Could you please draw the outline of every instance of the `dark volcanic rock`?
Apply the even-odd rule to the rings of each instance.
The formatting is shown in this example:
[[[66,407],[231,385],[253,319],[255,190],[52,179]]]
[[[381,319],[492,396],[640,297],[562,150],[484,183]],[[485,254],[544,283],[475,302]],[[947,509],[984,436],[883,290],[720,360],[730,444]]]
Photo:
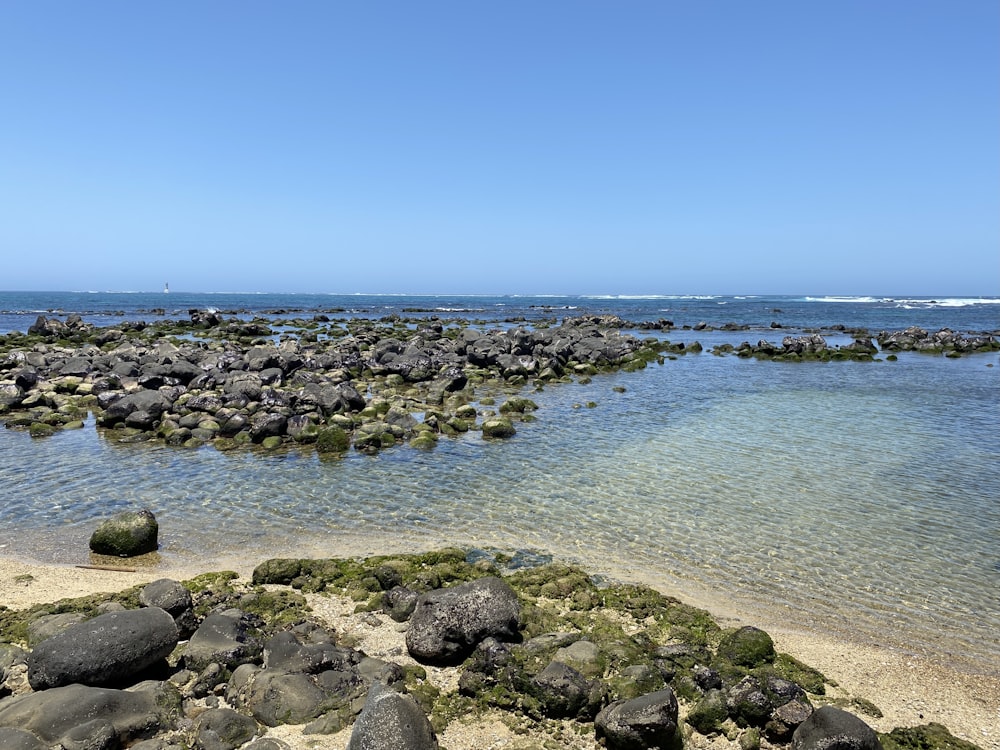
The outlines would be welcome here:
[[[168,579],[159,579],[145,586],[139,594],[139,603],[145,607],[158,607],[168,612],[174,619],[182,638],[189,638],[198,625],[193,610],[193,600],[190,592],[179,582]]]
[[[752,676],[746,676],[729,690],[727,697],[727,706],[731,717],[741,726],[762,726],[770,716],[773,706],[769,698],[765,693],[759,680]]]
[[[91,550],[99,554],[123,557],[130,557],[155,551],[158,547],[158,524],[153,513],[147,509],[136,511],[125,511],[101,523],[92,535],[89,544]]]
[[[114,748],[127,746],[134,739],[151,736],[169,722],[173,714],[167,707],[176,703],[169,695],[171,688],[164,683],[148,683],[144,688],[128,691],[85,686],[76,684],[10,698],[0,703],[0,727],[15,727],[33,734],[49,746],[57,743],[70,748]]]
[[[617,701],[607,706],[599,712],[595,720],[597,738],[603,737],[607,747],[613,750],[642,750],[653,747],[668,747],[677,733],[678,703],[672,690],[667,688],[626,701]]]
[[[347,750],[435,750],[438,746],[437,740],[429,721],[411,697],[377,683],[369,691],[362,711],[355,723]]]
[[[159,607],[108,613],[69,627],[35,647],[28,657],[28,682],[34,690],[41,690],[76,683],[99,686],[120,683],[167,657],[178,644],[178,632],[173,618]]]
[[[141,390],[124,396],[109,404],[98,420],[102,425],[111,426],[126,421],[129,416],[136,412],[143,415],[142,419],[152,425],[166,411],[171,408],[172,402],[160,392],[155,390]]]
[[[544,714],[551,718],[576,718],[590,720],[596,715],[605,697],[605,690],[600,680],[589,680],[577,670],[560,661],[552,661],[530,681],[529,691],[539,700]]]
[[[196,727],[197,737],[196,743],[199,750],[234,750],[254,738],[258,730],[257,722],[253,718],[238,713],[230,709],[209,709],[199,716]]]
[[[214,662],[230,669],[253,661],[261,657],[262,645],[254,633],[254,624],[251,617],[237,610],[231,610],[208,615],[192,636],[183,653],[184,664],[189,669],[201,671]]]
[[[481,640],[490,636],[505,640],[515,639],[518,635],[520,605],[516,594],[507,583],[496,577],[488,577],[447,588],[427,592],[418,598],[406,635],[407,648],[414,658],[431,663],[454,664],[463,660]]]
[[[874,730],[859,718],[841,709],[831,706],[823,706],[812,713],[795,731],[792,738],[791,750],[882,750],[882,746]]]
[[[41,741],[34,735],[24,730],[11,727],[0,727],[0,746],[6,750],[49,750],[49,744]]]

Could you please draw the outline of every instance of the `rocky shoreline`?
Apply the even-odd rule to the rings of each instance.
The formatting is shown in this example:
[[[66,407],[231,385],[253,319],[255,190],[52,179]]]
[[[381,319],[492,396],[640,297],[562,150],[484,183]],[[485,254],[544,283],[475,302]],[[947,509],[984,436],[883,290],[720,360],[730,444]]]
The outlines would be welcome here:
[[[0,338],[0,414],[7,428],[26,429],[35,438],[82,426],[90,414],[106,439],[122,442],[157,441],[176,446],[194,447],[210,444],[222,451],[253,445],[268,450],[291,445],[309,446],[321,454],[336,454],[351,448],[370,454],[400,444],[431,450],[439,437],[479,430],[486,439],[515,436],[517,422],[533,418],[534,402],[518,394],[527,388],[586,379],[605,370],[640,370],[650,363],[704,351],[700,342],[672,343],[661,336],[674,327],[669,319],[635,324],[614,316],[581,316],[492,329],[464,319],[400,318],[331,320],[325,313],[308,318],[225,318],[214,312],[191,310],[189,320],[130,323],[99,329],[72,314],[64,320],[40,316],[26,334],[12,333]],[[872,361],[881,352],[890,360],[903,350],[957,357],[1000,349],[1000,339],[993,335],[910,329],[894,332],[849,331],[840,326],[830,332],[853,337],[850,344],[832,347],[819,332],[783,336],[783,341],[716,345],[711,354],[783,361]],[[723,330],[742,330],[746,327],[732,324]]]
[[[338,737],[349,748],[427,748],[486,717],[520,739],[510,747],[582,748],[723,747],[742,748],[974,748],[935,723],[877,733],[867,723],[880,715],[879,707],[860,696],[843,695],[823,673],[775,649],[771,636],[756,627],[723,628],[705,612],[642,585],[597,582],[583,570],[558,564],[526,567],[507,555],[448,549],[422,554],[358,559],[271,559],[258,565],[249,581],[225,571],[181,581],[162,579],[114,593],[0,611],[0,746],[14,750],[66,749],[209,750],[284,750],[293,746],[285,728],[293,726],[302,738]],[[395,645],[374,651],[362,632],[395,636]]]

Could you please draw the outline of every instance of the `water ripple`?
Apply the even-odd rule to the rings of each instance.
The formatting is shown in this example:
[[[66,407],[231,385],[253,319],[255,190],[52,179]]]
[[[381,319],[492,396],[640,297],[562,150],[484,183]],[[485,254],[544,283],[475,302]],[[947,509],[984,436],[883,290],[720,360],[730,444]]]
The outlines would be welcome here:
[[[123,507],[150,506],[159,517],[164,556],[211,565],[216,556],[262,557],[307,549],[334,556],[360,538],[372,551],[447,544],[541,550],[600,572],[647,580],[679,592],[707,593],[740,606],[764,606],[796,623],[863,633],[869,637],[970,655],[985,664],[1000,664],[1000,564],[995,553],[1000,536],[1000,438],[996,424],[997,375],[986,369],[935,359],[902,357],[898,363],[785,365],[706,357],[679,359],[637,374],[596,377],[589,385],[551,386],[532,396],[540,405],[537,422],[520,425],[513,441],[486,444],[476,434],[442,441],[432,453],[398,449],[372,457],[353,454],[328,462],[308,452],[266,455],[109,444],[88,428],[39,441],[9,430],[0,435],[0,482],[9,490],[0,510],[0,543],[5,551],[65,562],[84,561],[88,535],[96,521]]]

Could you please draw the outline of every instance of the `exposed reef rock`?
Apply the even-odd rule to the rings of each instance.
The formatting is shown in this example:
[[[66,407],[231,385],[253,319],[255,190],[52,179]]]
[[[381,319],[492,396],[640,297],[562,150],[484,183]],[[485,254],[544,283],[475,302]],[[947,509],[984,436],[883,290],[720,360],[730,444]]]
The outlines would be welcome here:
[[[250,583],[231,573],[212,573],[184,582],[162,579],[144,587],[16,611],[0,609],[0,662],[0,743],[10,748],[91,747],[282,749],[287,745],[267,735],[271,726],[298,724],[307,735],[350,731],[349,748],[436,748],[438,733],[481,712],[500,712],[522,732],[544,736],[567,719],[575,723],[574,736],[588,735],[605,747],[626,750],[685,746],[697,737],[728,737],[734,746],[812,748],[879,748],[880,738],[861,718],[829,704],[823,675],[775,649],[769,635],[757,628],[723,629],[706,613],[642,585],[598,584],[581,569],[562,565],[516,567],[518,556],[447,549],[425,554],[356,559],[271,559],[258,566]],[[362,617],[367,626],[397,628],[417,663],[370,657],[348,636],[352,619]],[[975,747],[960,743],[938,724],[884,735],[886,747]],[[60,612],[83,618],[28,649],[27,635],[35,623]],[[317,605],[331,595],[356,602],[355,613],[317,618],[302,592],[311,592]],[[411,617],[395,608],[401,591],[420,597]],[[179,643],[174,617],[192,617],[193,636]],[[56,660],[70,665],[75,674],[39,680]]]

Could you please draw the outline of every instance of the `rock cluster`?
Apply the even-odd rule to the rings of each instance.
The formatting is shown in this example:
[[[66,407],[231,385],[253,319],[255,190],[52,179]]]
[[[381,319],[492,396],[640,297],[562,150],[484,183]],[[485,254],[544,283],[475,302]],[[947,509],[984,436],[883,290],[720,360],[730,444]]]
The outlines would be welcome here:
[[[965,354],[977,352],[995,351],[1000,349],[1000,343],[994,336],[986,335],[967,336],[944,328],[931,334],[919,327],[910,327],[902,331],[890,332],[882,331],[877,334],[876,339],[880,348],[886,352],[913,351],[929,353],[942,353]]]
[[[735,353],[738,357],[747,358],[787,360],[846,360],[869,361],[881,351],[891,356],[899,351],[913,351],[951,356],[1000,350],[1000,340],[990,335],[974,335],[968,336],[945,329],[930,335],[921,328],[912,327],[900,332],[880,332],[875,336],[876,346],[871,335],[861,331],[854,332],[853,341],[849,344],[838,346],[830,346],[824,337],[817,333],[800,336],[785,336],[780,344],[762,339],[755,344],[744,342],[738,345],[722,344],[715,347],[713,353],[719,355]]]
[[[211,443],[223,450],[250,443],[272,448],[289,443],[315,444],[319,452],[338,452],[353,444],[356,449],[371,453],[404,441],[431,448],[439,435],[452,435],[475,428],[478,417],[476,387],[519,388],[530,380],[541,383],[618,367],[640,367],[669,345],[624,334],[608,320],[569,319],[554,327],[483,330],[465,325],[449,327],[426,321],[415,327],[400,321],[353,320],[343,326],[328,325],[322,338],[315,328],[296,336],[278,336],[261,321],[225,323],[198,313],[181,338],[161,324],[104,330],[40,317],[30,336],[8,335],[0,353],[0,411],[9,427],[27,427],[38,437],[64,427],[81,426],[90,412],[105,436],[118,441],[160,440],[172,445],[194,446]],[[484,435],[499,438],[514,435],[513,421],[528,418],[523,408],[498,415],[490,409],[482,410]],[[196,340],[194,331],[211,338]]]
[[[838,747],[877,750],[881,738],[859,717],[825,703],[824,676],[776,650],[768,634],[753,627],[723,631],[707,614],[642,586],[616,584],[599,588],[582,570],[554,564],[511,570],[512,558],[445,550],[425,554],[360,560],[273,559],[257,566],[252,584],[239,582],[232,573],[208,574],[183,583],[165,579],[115,595],[41,606],[22,612],[0,611],[0,666],[0,747],[177,750],[190,747],[208,750],[283,750],[284,744],[267,733],[280,724],[299,724],[306,735],[350,731],[349,749],[436,749],[436,735],[455,719],[488,709],[504,711],[528,733],[569,720],[609,750],[679,747],[697,734],[727,738],[743,747],[758,746],[762,737],[773,747],[820,750]],[[405,661],[371,657],[338,633],[339,624],[314,618],[302,592],[325,592],[355,599],[359,617],[376,618],[408,598],[413,605],[392,616],[405,627]],[[457,691],[441,688],[421,665],[458,668]],[[42,620],[57,631],[25,650],[25,634]],[[927,735],[957,742],[942,726],[930,725]],[[75,609],[79,619],[54,621],[65,611]]]

